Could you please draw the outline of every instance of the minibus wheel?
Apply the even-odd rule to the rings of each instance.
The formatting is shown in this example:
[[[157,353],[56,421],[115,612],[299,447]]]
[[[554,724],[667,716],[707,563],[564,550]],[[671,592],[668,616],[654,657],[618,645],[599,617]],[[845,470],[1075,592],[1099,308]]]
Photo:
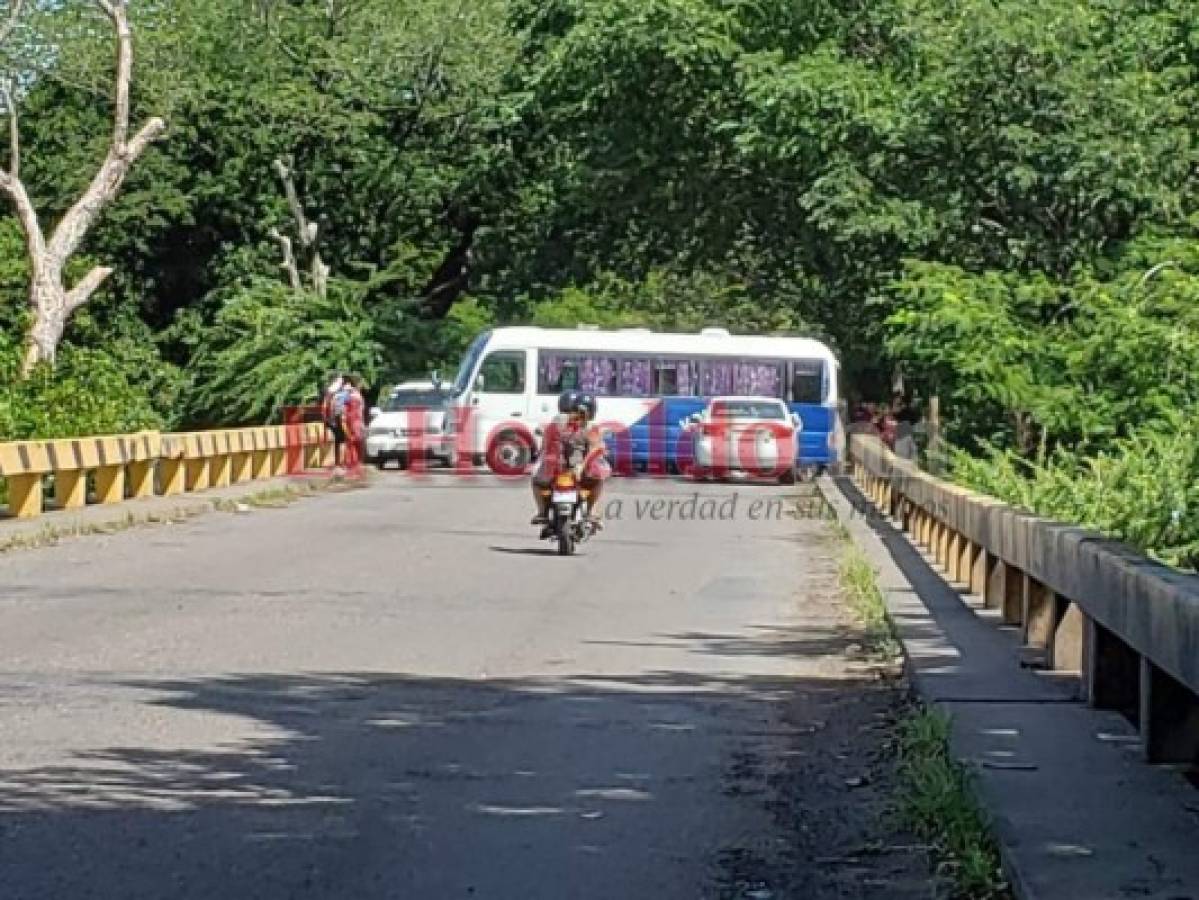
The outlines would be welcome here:
[[[532,459],[532,445],[527,437],[515,431],[506,431],[497,436],[488,448],[487,457],[487,465],[496,475],[521,475],[525,474]]]

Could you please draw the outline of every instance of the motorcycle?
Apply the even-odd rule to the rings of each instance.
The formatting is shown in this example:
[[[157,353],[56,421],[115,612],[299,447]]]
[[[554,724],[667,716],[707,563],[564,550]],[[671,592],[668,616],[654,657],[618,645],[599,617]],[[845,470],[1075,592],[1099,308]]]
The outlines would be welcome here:
[[[549,523],[542,532],[543,538],[557,543],[559,555],[568,556],[573,554],[578,544],[583,543],[595,533],[596,527],[590,519],[591,491],[582,486],[576,468],[557,474],[549,491],[543,491],[543,496],[549,495]]]

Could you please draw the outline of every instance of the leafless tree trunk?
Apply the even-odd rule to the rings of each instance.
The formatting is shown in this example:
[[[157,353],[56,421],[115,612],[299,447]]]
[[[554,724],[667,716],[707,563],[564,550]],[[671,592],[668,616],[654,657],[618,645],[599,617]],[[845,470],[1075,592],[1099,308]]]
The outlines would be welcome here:
[[[113,272],[109,267],[97,266],[69,289],[64,283],[64,269],[103,210],[118,193],[132,165],[166,130],[165,120],[153,117],[131,138],[129,134],[130,97],[133,57],[132,31],[128,21],[126,0],[93,0],[111,23],[117,40],[117,57],[115,79],[114,128],[109,150],[88,187],[47,238],[20,175],[19,116],[11,87],[4,88],[4,98],[10,126],[10,163],[8,171],[0,171],[0,190],[9,195],[25,237],[30,267],[30,304],[35,318],[29,330],[22,372],[27,376],[40,361],[53,362],[69,317],[84,304]],[[10,0],[8,22],[0,27],[0,40],[14,29],[24,0]]]
[[[23,10],[24,0],[10,0],[7,4],[7,14],[4,21],[0,25],[0,47],[5,43],[18,23]]]
[[[1027,413],[1020,410],[1011,411],[1014,432],[1015,444],[1019,453],[1026,457],[1030,455],[1033,444],[1033,433],[1032,424]]]
[[[322,260],[319,250],[319,225],[315,222],[309,221],[295,185],[291,170],[282,160],[276,159],[274,165],[275,171],[280,179],[296,225],[301,247],[310,259],[310,277],[312,290],[323,299],[327,293],[329,268]],[[284,259],[281,265],[288,274],[289,282],[294,290],[301,290],[303,286],[299,268],[290,238],[273,228],[270,233],[272,238],[280,244]]]

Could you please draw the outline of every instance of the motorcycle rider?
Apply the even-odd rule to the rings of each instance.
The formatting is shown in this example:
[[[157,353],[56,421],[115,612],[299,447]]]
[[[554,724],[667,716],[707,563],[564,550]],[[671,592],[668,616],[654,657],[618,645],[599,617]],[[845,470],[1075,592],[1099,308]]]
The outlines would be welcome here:
[[[537,511],[530,524],[548,526],[549,496],[547,492],[556,476],[575,454],[582,460],[574,468],[581,487],[591,493],[588,521],[597,530],[603,526],[599,516],[599,504],[603,481],[612,473],[605,457],[606,450],[601,430],[593,424],[597,413],[597,401],[594,395],[576,390],[566,390],[558,398],[559,413],[546,429],[543,451],[532,479],[532,487]]]

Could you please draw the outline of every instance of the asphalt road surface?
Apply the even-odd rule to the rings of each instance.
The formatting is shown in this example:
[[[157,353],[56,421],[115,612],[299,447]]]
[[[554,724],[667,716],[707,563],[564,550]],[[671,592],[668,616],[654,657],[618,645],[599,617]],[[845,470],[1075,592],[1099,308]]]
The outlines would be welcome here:
[[[928,897],[926,860],[881,815],[893,789],[883,751],[898,693],[856,664],[836,587],[839,546],[827,523],[797,519],[768,502],[796,489],[620,479],[612,485],[609,527],[574,558],[560,558],[530,530],[528,486],[442,475],[422,480],[387,472],[369,488],[310,499],[286,509],[220,515],[0,556],[0,899],[23,898],[637,898]]]

